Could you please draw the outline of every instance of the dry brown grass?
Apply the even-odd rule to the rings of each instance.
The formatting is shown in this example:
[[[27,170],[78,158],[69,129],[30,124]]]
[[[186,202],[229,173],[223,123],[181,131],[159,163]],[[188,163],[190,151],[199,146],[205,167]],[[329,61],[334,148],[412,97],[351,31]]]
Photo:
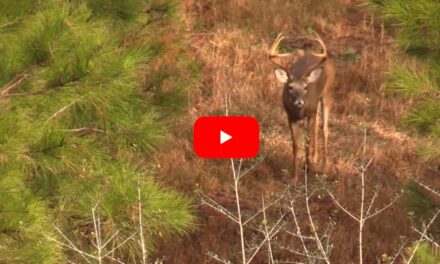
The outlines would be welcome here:
[[[165,151],[153,156],[158,179],[193,196],[195,190],[201,190],[228,208],[234,209],[229,162],[224,160],[206,160],[197,158],[192,150],[192,123],[198,116],[223,114],[227,94],[230,115],[252,115],[259,120],[262,132],[261,151],[260,156],[265,159],[242,183],[242,203],[245,212],[258,210],[261,193],[268,199],[281,191],[286,182],[282,180],[283,176],[290,175],[290,141],[286,118],[281,105],[281,91],[272,74],[273,67],[267,59],[266,50],[276,34],[281,31],[292,37],[286,44],[310,48],[310,43],[294,36],[304,36],[308,28],[313,28],[323,36],[337,65],[337,82],[334,95],[334,105],[330,121],[330,159],[332,166],[328,173],[335,181],[332,185],[338,198],[351,210],[357,209],[360,184],[357,170],[362,144],[362,128],[368,128],[368,141],[367,156],[374,159],[367,176],[367,186],[372,192],[376,186],[380,186],[380,197],[377,201],[378,207],[387,203],[395,192],[399,191],[403,180],[416,174],[422,175],[425,171],[423,164],[417,160],[411,140],[395,128],[405,104],[401,100],[385,94],[383,90],[384,72],[392,57],[392,40],[383,34],[381,25],[352,1],[325,1],[326,5],[321,5],[322,1],[252,0],[186,0],[187,24],[191,29],[189,38],[194,55],[202,64],[203,81],[199,87],[193,87],[189,92],[190,104],[187,114],[176,120],[173,129],[173,139]],[[189,237],[176,241],[162,243],[159,256],[166,256],[165,263],[215,263],[204,253],[212,251],[233,261],[238,259],[239,238],[236,227],[222,216],[208,208],[200,207],[198,213],[200,218],[199,230]],[[370,223],[366,229],[365,250],[366,263],[371,263],[384,253],[391,255],[400,244],[400,237],[409,235],[409,219],[401,207],[395,206]],[[356,260],[355,223],[332,205],[329,197],[312,202],[312,212],[320,228],[325,228],[330,215],[337,224],[332,233],[334,247],[331,258],[334,263],[350,263]],[[277,251],[277,258],[299,260],[285,252]],[[286,243],[298,243],[283,237],[279,237]],[[249,166],[253,161],[245,161],[244,166]]]

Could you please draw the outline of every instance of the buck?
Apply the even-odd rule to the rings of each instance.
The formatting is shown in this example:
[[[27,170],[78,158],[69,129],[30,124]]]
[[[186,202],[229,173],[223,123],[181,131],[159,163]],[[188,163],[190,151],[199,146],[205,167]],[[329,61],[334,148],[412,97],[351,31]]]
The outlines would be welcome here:
[[[315,40],[319,43],[322,49],[322,53],[304,52],[303,50],[299,50],[293,53],[286,53],[280,54],[278,50],[280,43],[284,38],[280,33],[273,44],[269,53],[269,60],[279,67],[275,70],[275,75],[279,82],[283,84],[282,100],[284,108],[287,114],[289,127],[291,132],[293,159],[293,181],[295,184],[298,180],[297,164],[298,144],[300,133],[300,124],[302,120],[307,120],[306,162],[311,170],[315,171],[317,167],[318,157],[318,134],[319,118],[318,113],[319,105],[321,104],[324,151],[324,155],[322,165],[325,169],[327,165],[327,147],[329,131],[328,127],[328,123],[331,101],[331,91],[335,75],[335,68],[333,63],[329,60],[326,46],[320,37],[316,34]],[[284,58],[289,58],[288,63],[284,65],[278,61]],[[312,149],[310,154],[310,145]]]

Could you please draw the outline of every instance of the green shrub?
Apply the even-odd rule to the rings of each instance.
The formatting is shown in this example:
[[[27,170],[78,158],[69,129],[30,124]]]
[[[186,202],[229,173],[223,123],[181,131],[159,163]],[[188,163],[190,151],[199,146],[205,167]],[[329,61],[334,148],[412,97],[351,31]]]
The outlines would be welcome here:
[[[435,264],[440,263],[440,255],[432,249],[432,248],[429,244],[425,243],[420,243],[419,246],[416,251],[412,262],[410,263],[419,264]],[[408,249],[408,254],[406,255],[411,255],[414,249],[414,246]]]

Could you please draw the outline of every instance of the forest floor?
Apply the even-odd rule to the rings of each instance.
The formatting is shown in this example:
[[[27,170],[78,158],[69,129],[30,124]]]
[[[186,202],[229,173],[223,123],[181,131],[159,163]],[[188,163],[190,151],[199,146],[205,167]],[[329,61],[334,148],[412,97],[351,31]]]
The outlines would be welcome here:
[[[354,1],[330,1],[322,6],[301,5],[299,1],[226,1],[214,0],[206,1],[186,0],[186,13],[192,54],[202,65],[202,83],[188,92],[189,104],[187,113],[175,120],[172,130],[172,138],[164,150],[153,156],[155,175],[163,184],[184,192],[194,200],[198,224],[191,234],[182,238],[160,242],[157,257],[168,263],[218,263],[206,253],[214,253],[235,263],[240,261],[240,239],[238,225],[219,212],[202,203],[200,197],[208,196],[232,212],[236,212],[235,196],[230,160],[213,160],[197,158],[192,149],[192,124],[199,116],[223,114],[227,99],[230,115],[250,115],[259,119],[261,132],[261,150],[258,158],[243,161],[243,169],[253,168],[240,182],[239,189],[243,215],[248,217],[262,208],[262,198],[268,203],[277,199],[289,184],[288,177],[291,173],[291,142],[286,118],[281,102],[281,88],[273,75],[273,66],[267,58],[267,49],[280,31],[291,37],[286,40],[287,46],[316,49],[312,41],[297,37],[300,28],[313,28],[322,36],[336,65],[337,75],[330,121],[329,155],[330,169],[313,180],[310,188],[315,191],[310,200],[312,214],[319,232],[322,235],[331,221],[331,246],[330,260],[334,263],[352,263],[358,260],[358,227],[356,222],[338,208],[324,190],[330,190],[345,207],[358,215],[360,199],[360,163],[363,158],[372,160],[366,172],[366,190],[368,202],[377,191],[377,197],[372,209],[381,208],[392,201],[410,179],[416,178],[439,190],[438,172],[417,157],[415,136],[402,132],[399,125],[402,114],[411,105],[398,96],[385,92],[384,85],[387,67],[398,60],[392,38],[384,31],[383,24],[364,6]],[[386,255],[392,256],[403,242],[415,237],[411,230],[411,217],[405,210],[401,198],[381,214],[367,222],[364,232],[364,263],[376,263]],[[281,246],[272,252],[279,261],[306,261],[303,256],[284,250]],[[300,245],[298,239],[279,233],[277,245],[286,244],[294,248]],[[305,211],[298,205],[299,220],[305,231],[310,230]],[[270,220],[275,222],[283,209],[282,205],[268,210]],[[260,238],[251,228],[245,228],[246,239],[251,242]],[[256,256],[255,263],[267,263],[267,247]],[[286,229],[296,230],[289,217]],[[304,161],[304,151],[300,151],[300,163]],[[363,157],[364,139],[366,151]],[[301,186],[290,187],[297,190]]]

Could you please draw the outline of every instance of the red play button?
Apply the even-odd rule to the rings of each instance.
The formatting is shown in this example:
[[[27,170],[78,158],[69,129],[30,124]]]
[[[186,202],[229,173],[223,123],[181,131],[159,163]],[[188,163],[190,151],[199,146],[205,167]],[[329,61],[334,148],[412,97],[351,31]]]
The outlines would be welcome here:
[[[194,151],[199,157],[206,158],[251,158],[257,156],[259,149],[259,126],[257,121],[255,118],[247,116],[223,116],[217,117],[211,116],[199,117],[194,124]]]

